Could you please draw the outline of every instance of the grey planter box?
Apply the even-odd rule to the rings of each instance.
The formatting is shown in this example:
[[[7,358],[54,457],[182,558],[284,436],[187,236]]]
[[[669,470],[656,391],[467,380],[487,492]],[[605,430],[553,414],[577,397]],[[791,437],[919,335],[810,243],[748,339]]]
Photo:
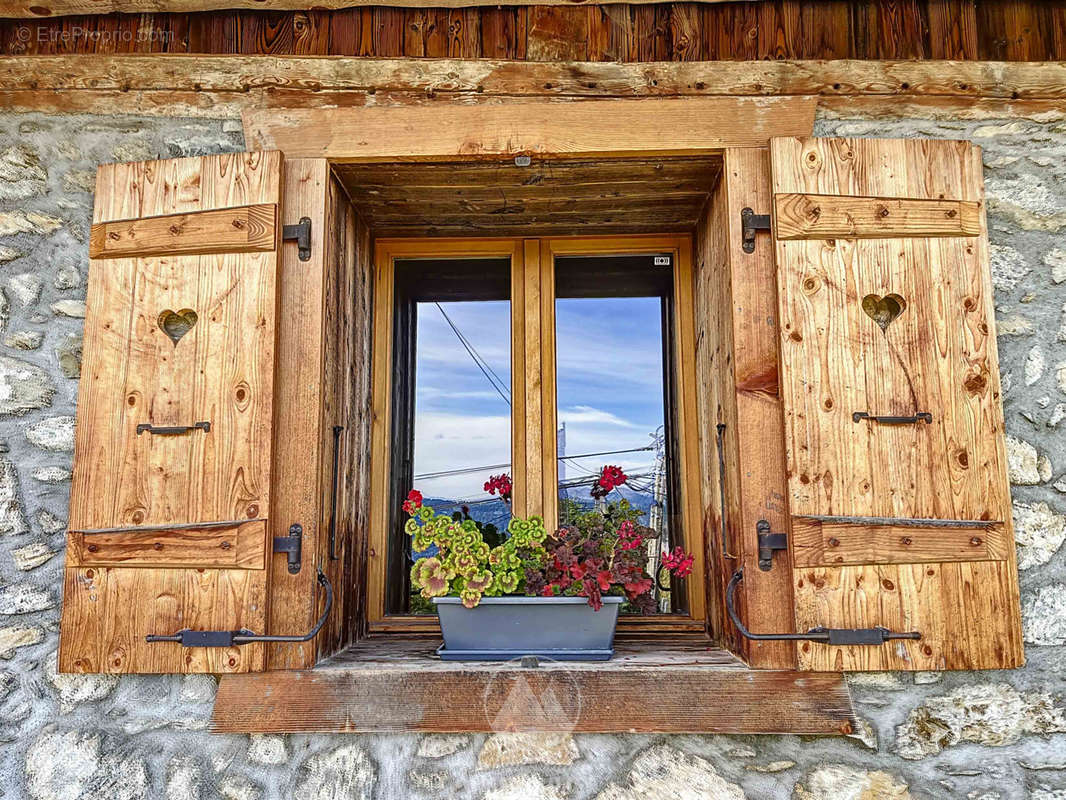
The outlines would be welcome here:
[[[506,660],[532,655],[561,660],[608,660],[614,654],[613,642],[619,609],[624,597],[603,597],[603,608],[595,612],[584,597],[513,597],[483,598],[475,609],[466,609],[458,597],[434,597],[444,641],[438,652],[443,660]]]

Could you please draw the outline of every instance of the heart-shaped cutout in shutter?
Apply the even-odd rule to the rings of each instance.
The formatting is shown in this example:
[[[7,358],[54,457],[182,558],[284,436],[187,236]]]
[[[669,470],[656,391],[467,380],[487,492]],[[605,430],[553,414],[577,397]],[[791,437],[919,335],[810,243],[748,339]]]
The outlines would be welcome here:
[[[198,316],[194,310],[185,308],[176,312],[169,309],[162,311],[158,318],[158,326],[173,342],[176,347],[180,339],[191,330],[198,320]]]
[[[888,326],[903,313],[906,307],[906,302],[900,295],[892,293],[882,297],[875,294],[866,295],[862,301],[862,310],[880,326],[884,333]]]

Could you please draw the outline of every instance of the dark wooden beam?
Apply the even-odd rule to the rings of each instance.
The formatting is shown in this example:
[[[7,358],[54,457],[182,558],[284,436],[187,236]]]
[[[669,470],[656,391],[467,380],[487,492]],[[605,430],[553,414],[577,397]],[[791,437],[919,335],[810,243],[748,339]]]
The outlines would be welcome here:
[[[668,644],[653,639],[619,644],[617,657],[607,662],[541,662],[537,668],[524,668],[517,662],[443,662],[432,654],[437,641],[426,639],[404,640],[394,636],[368,639],[312,670],[222,677],[212,719],[212,729],[217,733],[396,732],[481,732],[507,730],[668,733],[794,733],[816,735],[844,735],[853,732],[856,721],[843,674],[749,670],[726,651],[694,642]],[[545,703],[550,691],[556,703]]]

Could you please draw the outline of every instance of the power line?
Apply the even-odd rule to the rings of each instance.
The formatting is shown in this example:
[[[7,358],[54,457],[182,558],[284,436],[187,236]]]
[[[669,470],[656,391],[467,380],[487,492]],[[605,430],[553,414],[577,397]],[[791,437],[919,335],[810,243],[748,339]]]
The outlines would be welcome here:
[[[439,302],[434,303],[461,343],[485,377],[508,406],[512,406],[509,396],[509,390],[499,377],[465,337],[447,314]]]
[[[475,466],[442,471],[418,474],[413,477],[417,480],[422,480],[466,474],[488,470],[506,468],[512,465],[508,463]],[[556,459],[569,461],[573,459],[647,451],[654,449],[654,445],[618,450],[560,456]],[[581,469],[586,469],[580,465],[573,465]]]

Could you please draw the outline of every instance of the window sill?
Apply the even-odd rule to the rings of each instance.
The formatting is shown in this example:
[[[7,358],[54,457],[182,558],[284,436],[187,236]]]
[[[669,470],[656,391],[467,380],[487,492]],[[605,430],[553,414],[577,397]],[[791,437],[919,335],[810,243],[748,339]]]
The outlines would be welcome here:
[[[434,655],[440,640],[427,637],[376,636],[367,638],[310,670],[222,676],[211,724],[217,733],[400,732],[476,732],[522,730],[591,732],[848,734],[855,728],[855,716],[842,674],[751,670],[728,652],[699,637],[621,638],[616,644],[616,656],[608,662],[540,662],[536,669],[513,662],[444,662]]]

